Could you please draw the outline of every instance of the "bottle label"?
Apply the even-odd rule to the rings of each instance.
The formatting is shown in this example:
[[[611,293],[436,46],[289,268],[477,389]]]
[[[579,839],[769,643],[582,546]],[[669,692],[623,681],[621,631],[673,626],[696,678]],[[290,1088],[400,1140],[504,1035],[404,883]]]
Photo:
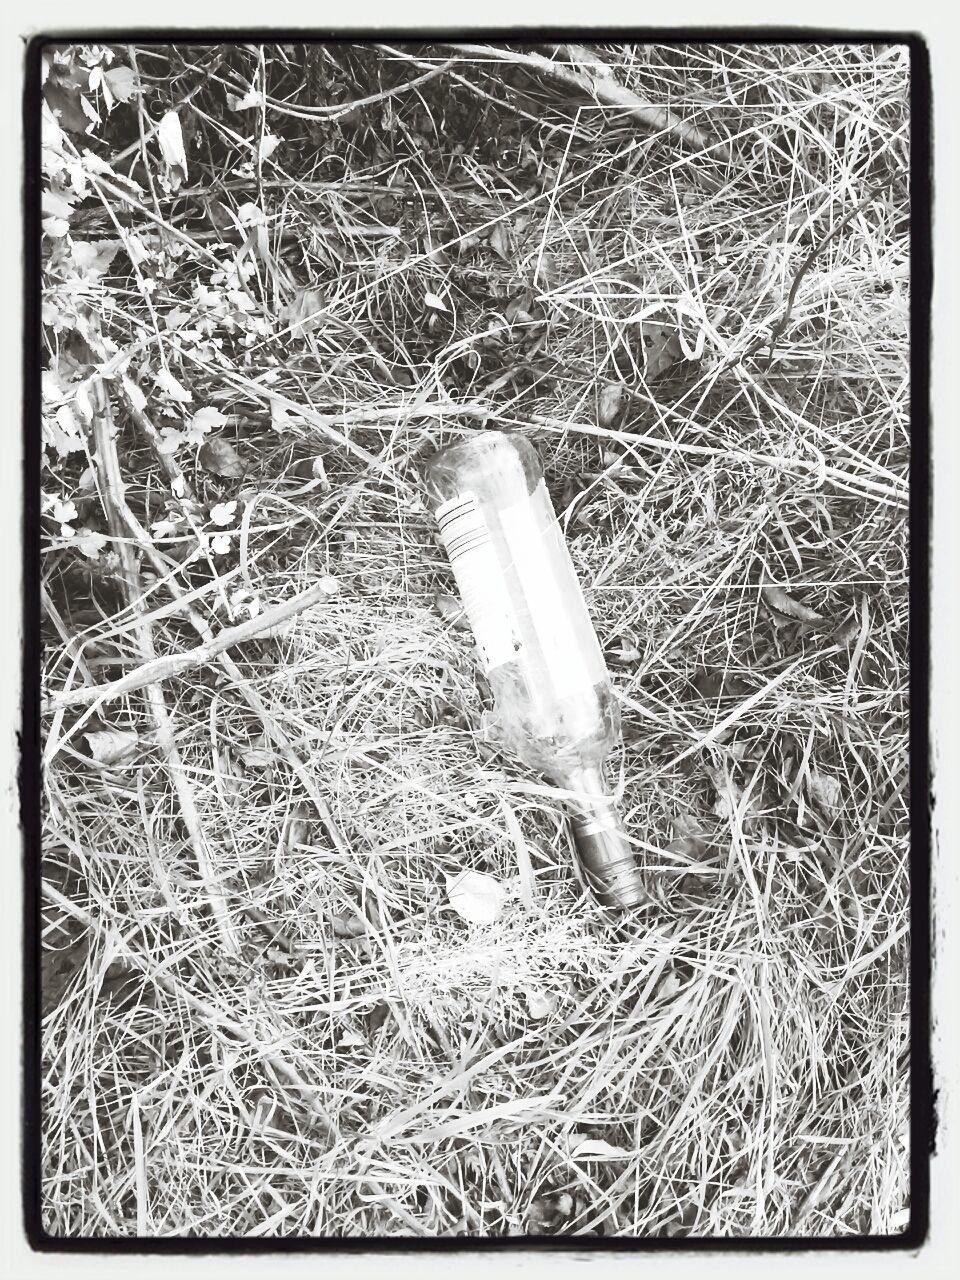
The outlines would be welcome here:
[[[474,495],[468,492],[440,505],[434,513],[485,670],[489,671],[514,659],[520,646],[519,630],[510,602],[508,591],[488,527]]]
[[[563,535],[554,513],[545,485],[541,482],[528,500],[502,509],[499,513],[502,530],[531,618],[554,692],[561,697],[577,696],[608,677],[592,624],[582,604],[582,595]]]

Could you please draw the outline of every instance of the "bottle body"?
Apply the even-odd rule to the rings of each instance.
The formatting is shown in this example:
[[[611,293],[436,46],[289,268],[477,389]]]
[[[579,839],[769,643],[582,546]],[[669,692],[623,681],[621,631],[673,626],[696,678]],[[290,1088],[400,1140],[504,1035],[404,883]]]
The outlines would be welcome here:
[[[603,782],[603,765],[620,740],[619,710],[596,634],[548,493],[537,453],[524,438],[487,430],[438,452],[427,465],[427,483],[435,505],[435,514],[493,696],[500,737],[505,748],[530,767],[575,793],[573,832],[586,879],[602,903],[622,907],[636,905],[644,896],[638,870]]]

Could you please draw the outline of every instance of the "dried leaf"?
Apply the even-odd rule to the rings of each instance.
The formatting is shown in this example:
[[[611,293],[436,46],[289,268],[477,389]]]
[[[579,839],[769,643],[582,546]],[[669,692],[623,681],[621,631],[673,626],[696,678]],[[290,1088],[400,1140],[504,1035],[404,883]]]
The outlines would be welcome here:
[[[227,417],[217,407],[207,406],[198,410],[191,418],[187,426],[187,437],[192,443],[201,444],[210,431],[221,428],[228,423]]]
[[[490,233],[489,240],[490,248],[505,261],[510,261],[513,255],[512,236],[508,225],[501,221],[496,224]]]
[[[269,159],[280,144],[282,140],[279,136],[267,133],[263,135],[259,148],[260,159],[265,160]]]
[[[176,189],[186,180],[188,171],[180,119],[177,111],[168,111],[161,119],[157,132],[157,139],[163,160],[167,167],[172,186]]]
[[[839,812],[842,802],[842,788],[839,780],[832,776],[811,770],[807,778],[807,789],[811,800],[816,804],[827,814],[831,816]]]
[[[192,393],[188,390],[165,368],[161,368],[157,373],[154,380],[156,386],[160,388],[162,392],[170,398],[181,403],[187,403],[192,401]]]
[[[533,989],[524,987],[523,992],[530,1016],[535,1019],[541,1019],[549,1016],[556,1010],[558,1002],[556,993]]]
[[[615,1146],[601,1139],[584,1139],[579,1141],[571,1148],[571,1159],[606,1159],[630,1157],[633,1153],[623,1148]],[[571,1141],[575,1140],[579,1135],[570,1134]]]
[[[610,651],[609,655],[612,660],[622,664],[634,663],[641,659],[642,653],[634,641],[624,636],[617,648]]]
[[[227,104],[231,111],[243,111],[263,107],[265,100],[263,94],[255,90],[251,90],[241,98],[231,94],[227,94]]]
[[[266,217],[261,207],[253,202],[246,202],[237,209],[237,220],[241,226],[247,228],[257,226],[262,226],[266,224]]]
[[[600,426],[610,426],[618,416],[623,398],[624,386],[622,382],[606,383],[600,395],[598,414]]]
[[[764,583],[761,589],[761,593],[764,600],[772,609],[785,616],[810,624],[822,624],[825,620],[823,615],[796,601],[781,588],[772,583]]]
[[[355,938],[365,934],[367,927],[367,920],[355,911],[346,911],[333,914],[331,922],[335,936],[343,938]]]
[[[265,737],[261,734],[250,747],[240,753],[239,758],[244,765],[249,768],[266,768],[272,766],[276,758],[273,749],[269,746]]]
[[[132,68],[123,64],[118,64],[104,71],[104,80],[114,98],[121,102],[127,102],[136,92],[136,79]]]
[[[435,597],[435,607],[441,618],[450,625],[465,630],[469,629],[469,623],[460,600],[448,593],[438,592]]]
[[[656,378],[683,358],[683,349],[677,334],[676,325],[657,321],[642,321],[641,326],[645,372],[647,379]]]
[[[321,326],[324,322],[323,312],[327,304],[324,295],[317,290],[308,288],[303,290],[291,300],[286,309],[286,319],[291,332],[300,334],[309,332]]]
[[[226,478],[239,479],[244,475],[245,467],[237,451],[227,442],[221,439],[206,440],[199,451],[199,461],[203,468],[209,473]]]
[[[139,742],[138,734],[134,731],[114,729],[84,734],[92,757],[99,765],[110,766],[129,756]]]
[[[109,540],[102,534],[88,526],[84,526],[77,534],[74,540],[74,546],[84,554],[88,559],[95,560],[99,558],[99,553]]]
[[[286,844],[289,849],[295,849],[301,846],[310,844],[312,837],[312,823],[309,810],[304,805],[297,805],[291,813],[286,835]]]
[[[446,877],[448,898],[451,906],[464,919],[475,924],[490,924],[498,920],[502,912],[505,895],[503,887],[498,880],[487,874],[465,869],[455,877]]]

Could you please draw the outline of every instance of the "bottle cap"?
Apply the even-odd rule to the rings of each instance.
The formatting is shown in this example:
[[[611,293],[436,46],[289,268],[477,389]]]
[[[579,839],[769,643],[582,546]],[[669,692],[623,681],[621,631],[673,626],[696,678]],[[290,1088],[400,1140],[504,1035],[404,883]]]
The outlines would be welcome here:
[[[596,801],[583,811],[574,813],[572,820],[574,840],[586,882],[602,905],[621,910],[637,906],[648,900],[641,873],[612,802],[606,799]]]

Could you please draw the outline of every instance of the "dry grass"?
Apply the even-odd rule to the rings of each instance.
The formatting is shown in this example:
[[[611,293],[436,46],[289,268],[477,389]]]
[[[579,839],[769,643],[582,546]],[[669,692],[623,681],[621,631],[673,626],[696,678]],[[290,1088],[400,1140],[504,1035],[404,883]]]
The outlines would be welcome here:
[[[243,481],[210,477],[187,444],[176,455],[202,507],[236,498],[244,530],[224,556],[189,555],[190,529],[156,534],[172,582],[214,630],[243,613],[239,590],[270,605],[330,574],[338,589],[278,635],[233,649],[234,674],[209,664],[163,685],[181,763],[238,947],[223,949],[142,692],[109,705],[71,737],[71,714],[47,722],[43,1212],[51,1235],[844,1235],[902,1230],[907,1206],[908,850],[905,514],[908,449],[907,53],[899,48],[751,45],[599,48],[624,84],[732,144],[733,162],[690,151],[533,74],[467,57],[411,90],[338,115],[320,105],[373,97],[457,56],[447,48],[346,47],[136,50],[152,114],[190,98],[190,184],[175,196],[146,181],[131,107],[126,135],[89,144],[142,184],[153,222],[106,189],[83,206],[79,240],[139,234],[152,256],[135,271],[122,251],[89,296],[118,348],[140,343],[130,364],[156,426],[179,425],[150,386],[160,350],[197,407],[218,406],[248,470]],[[436,612],[434,593],[453,589],[420,495],[418,462],[437,445],[484,424],[521,429],[538,445],[623,707],[622,806],[656,903],[617,927],[579,894],[556,793],[479,741],[484,692],[467,635]],[[44,545],[48,693],[114,678],[143,660],[111,559],[88,562],[52,530]],[[445,876],[471,866],[518,886],[525,849],[536,873],[533,909],[515,893],[498,925],[467,926],[446,903]],[[240,237],[209,223],[210,199],[266,212],[267,241],[244,258],[251,309],[184,338],[225,296]],[[171,482],[116,399],[126,500],[146,528],[162,517]],[[147,561],[139,563],[159,654],[199,642]],[[680,329],[688,354],[656,376],[644,361],[640,319]],[[135,752],[108,769],[91,763],[82,733],[93,727],[136,732]],[[805,270],[770,366],[756,343],[781,317],[803,261],[875,187],[875,194]],[[105,529],[77,455],[47,473]],[[774,581],[827,622],[804,624],[765,604],[761,583]],[[266,110],[230,112],[225,96],[263,87]],[[624,382],[619,417],[600,426],[603,388]],[[310,483],[296,463],[320,454],[328,483]],[[261,133],[282,134],[282,146],[258,165]],[[608,1142],[617,1155],[578,1155],[583,1140]]]

